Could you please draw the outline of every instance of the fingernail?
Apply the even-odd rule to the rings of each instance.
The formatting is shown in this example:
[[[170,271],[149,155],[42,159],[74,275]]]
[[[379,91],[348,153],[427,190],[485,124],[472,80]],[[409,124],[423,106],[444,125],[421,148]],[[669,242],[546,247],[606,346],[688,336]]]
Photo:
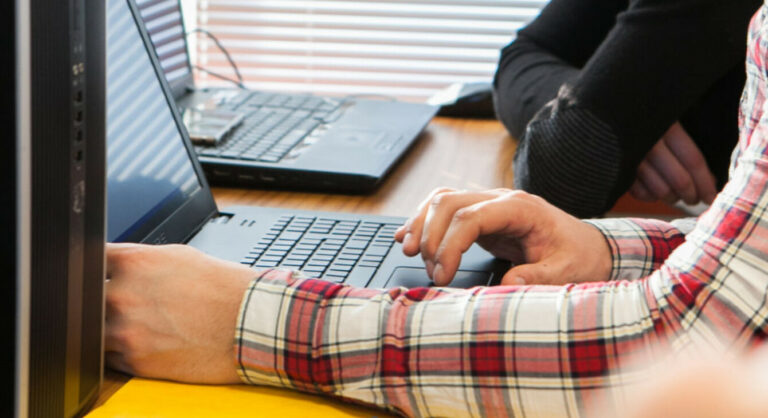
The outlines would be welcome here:
[[[516,285],[520,285],[520,286],[528,284],[524,278],[517,276],[513,278],[513,284]]]
[[[445,284],[444,277],[445,273],[441,264],[438,263],[435,267],[434,270],[434,275],[433,279],[434,283],[440,286],[444,285]]]
[[[433,279],[433,274],[435,266],[433,262],[430,260],[425,260],[425,265],[427,272],[428,276],[432,279]]]
[[[410,242],[412,235],[411,233],[407,233],[404,238],[403,240],[403,244]]]

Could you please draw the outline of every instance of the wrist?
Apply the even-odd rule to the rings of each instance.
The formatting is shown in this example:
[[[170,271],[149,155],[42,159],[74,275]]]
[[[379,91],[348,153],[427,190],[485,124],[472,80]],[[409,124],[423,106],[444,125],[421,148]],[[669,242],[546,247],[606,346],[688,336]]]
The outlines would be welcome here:
[[[613,253],[612,248],[607,237],[603,234],[602,230],[590,222],[586,221],[584,222],[587,232],[586,242],[590,243],[586,247],[588,252],[587,259],[591,261],[591,265],[592,276],[594,281],[608,281],[612,279],[613,265]]]

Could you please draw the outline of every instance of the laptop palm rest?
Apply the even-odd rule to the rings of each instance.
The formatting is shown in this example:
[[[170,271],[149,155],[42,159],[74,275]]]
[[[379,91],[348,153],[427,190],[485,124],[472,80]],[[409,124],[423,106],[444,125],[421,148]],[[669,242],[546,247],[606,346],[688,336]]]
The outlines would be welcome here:
[[[413,288],[434,286],[434,284],[428,277],[425,268],[399,267],[393,271],[388,280],[386,286],[387,288],[400,287]],[[489,286],[493,274],[487,272],[459,270],[456,274],[453,280],[447,287],[464,288],[469,288],[477,286]]]

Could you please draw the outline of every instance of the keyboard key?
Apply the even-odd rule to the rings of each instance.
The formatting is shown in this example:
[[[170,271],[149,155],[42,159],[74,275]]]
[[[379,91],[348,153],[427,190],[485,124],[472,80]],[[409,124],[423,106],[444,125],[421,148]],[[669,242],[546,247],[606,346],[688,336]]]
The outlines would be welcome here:
[[[346,277],[345,275],[341,275],[328,273],[322,277],[323,280],[330,281],[336,283],[341,283],[345,281]]]
[[[279,256],[264,255],[259,261],[260,262],[277,262],[281,261],[283,257]]]
[[[366,250],[365,255],[368,256],[384,256],[389,253],[390,248],[389,246],[373,245]]]
[[[329,266],[329,271],[343,272],[346,273],[352,270],[352,266],[346,265],[342,265],[335,263]]]
[[[301,271],[308,275],[308,276],[312,278],[316,278],[320,276],[325,270],[324,268],[320,268],[307,266],[308,267],[304,267]]]
[[[350,256],[359,258],[359,256],[363,253],[363,249],[357,249],[347,248],[342,251],[341,257],[342,256]]]
[[[353,249],[365,249],[368,245],[368,241],[360,240],[353,240],[355,239],[351,240],[347,243],[346,248]]]

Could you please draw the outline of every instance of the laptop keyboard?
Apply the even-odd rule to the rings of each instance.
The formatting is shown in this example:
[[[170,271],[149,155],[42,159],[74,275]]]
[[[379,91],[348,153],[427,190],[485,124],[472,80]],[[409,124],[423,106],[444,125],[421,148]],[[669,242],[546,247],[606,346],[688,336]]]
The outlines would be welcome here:
[[[276,163],[284,158],[290,151],[319,125],[337,110],[341,102],[316,96],[302,95],[274,94],[259,92],[245,92],[219,106],[223,109],[245,113],[245,121],[217,146],[196,146],[196,152],[202,156]]]
[[[287,215],[279,219],[241,262],[256,269],[283,267],[302,271],[311,276],[339,283],[347,281],[366,284],[373,276],[393,246],[395,230],[401,225],[364,221],[341,220],[326,218],[294,216]]]

